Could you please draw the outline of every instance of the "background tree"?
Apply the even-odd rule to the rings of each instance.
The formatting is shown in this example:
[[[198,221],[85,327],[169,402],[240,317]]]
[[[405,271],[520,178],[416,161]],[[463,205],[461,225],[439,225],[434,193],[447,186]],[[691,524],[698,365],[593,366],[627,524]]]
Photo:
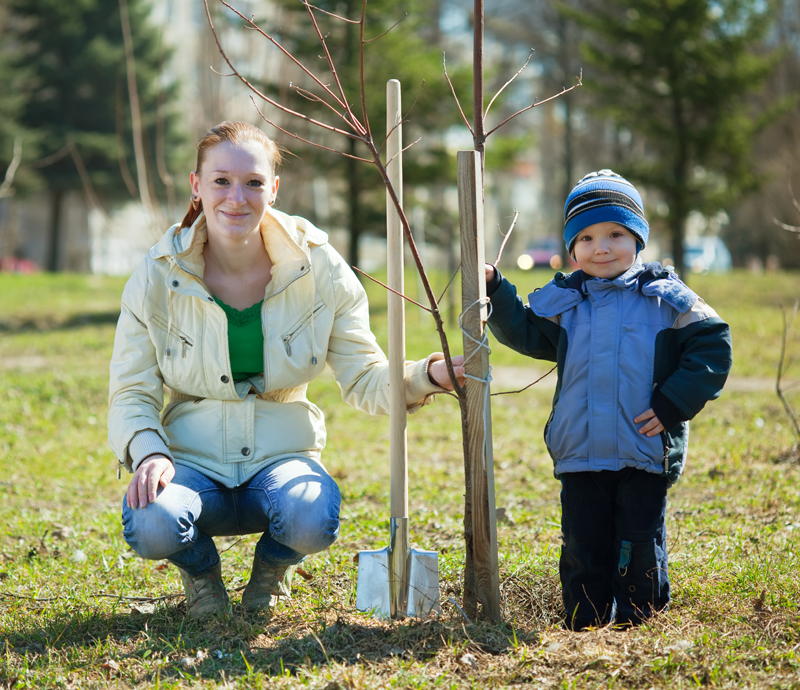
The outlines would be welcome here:
[[[670,230],[672,259],[683,274],[683,241],[687,217],[692,210],[711,214],[739,195],[755,188],[758,181],[752,163],[752,145],[755,135],[776,115],[777,107],[762,109],[751,98],[762,86],[778,60],[775,51],[764,53],[762,40],[770,24],[770,6],[757,0],[641,0],[633,5],[623,0],[592,1],[582,13],[566,8],[564,13],[588,32],[588,40],[582,45],[586,66],[586,85],[597,92],[604,111],[630,138],[619,167],[621,173],[660,192],[667,205],[666,220]]]
[[[31,182],[30,174],[26,174],[25,166],[21,167],[22,160],[29,160],[35,156],[35,146],[33,133],[25,129],[19,120],[26,101],[31,95],[25,91],[29,87],[28,68],[19,65],[21,46],[16,36],[18,29],[6,6],[0,4],[0,95],[0,175],[0,198],[12,197],[20,187]]]
[[[20,109],[19,123],[36,134],[41,157],[37,173],[45,180],[49,198],[50,249],[47,269],[56,271],[59,266],[58,250],[63,200],[66,192],[84,187],[88,181],[99,198],[157,198],[158,191],[156,158],[157,138],[163,135],[175,151],[175,119],[165,114],[163,103],[175,94],[170,90],[159,92],[159,73],[165,58],[157,30],[148,23],[149,5],[143,0],[129,0],[127,4],[132,40],[131,53],[135,60],[135,81],[142,122],[143,155],[136,162],[137,166],[146,165],[153,175],[131,173],[132,131],[127,71],[133,64],[126,59],[119,3],[115,0],[83,0],[69,4],[52,0],[10,0],[8,7],[19,28],[18,39],[22,49],[11,66],[26,73],[26,88],[33,93]],[[77,160],[85,167],[88,180],[81,180]],[[147,189],[143,189],[137,179],[146,181]]]

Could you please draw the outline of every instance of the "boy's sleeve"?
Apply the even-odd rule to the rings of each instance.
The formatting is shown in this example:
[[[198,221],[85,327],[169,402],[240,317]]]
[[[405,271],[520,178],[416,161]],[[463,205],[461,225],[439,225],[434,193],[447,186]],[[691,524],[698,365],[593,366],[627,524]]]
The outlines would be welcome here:
[[[720,318],[713,309],[698,299],[689,311],[679,316],[673,327],[676,335],[680,355],[677,369],[656,388],[651,399],[651,407],[666,430],[671,430],[681,422],[690,420],[700,412],[707,402],[719,397],[732,365],[732,345],[729,325]]]
[[[487,290],[491,303],[491,313],[487,323],[492,333],[500,343],[522,354],[538,359],[556,361],[560,327],[558,323],[549,319],[537,316],[528,305],[524,305],[514,286],[496,270],[495,280],[487,282]]]

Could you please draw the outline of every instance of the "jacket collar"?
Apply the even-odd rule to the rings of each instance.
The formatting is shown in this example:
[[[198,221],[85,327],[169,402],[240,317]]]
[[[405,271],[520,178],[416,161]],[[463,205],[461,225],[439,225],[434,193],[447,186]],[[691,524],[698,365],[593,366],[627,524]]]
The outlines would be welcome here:
[[[327,244],[327,235],[303,218],[288,215],[269,207],[261,223],[260,230],[265,248],[273,263],[272,274],[273,281],[277,288],[295,277],[298,270],[303,271],[309,266],[309,258],[310,246]],[[208,237],[205,214],[201,214],[190,228],[181,228],[179,224],[173,225],[150,250],[150,256],[155,259],[164,259],[198,277],[202,278],[204,271],[203,249]]]

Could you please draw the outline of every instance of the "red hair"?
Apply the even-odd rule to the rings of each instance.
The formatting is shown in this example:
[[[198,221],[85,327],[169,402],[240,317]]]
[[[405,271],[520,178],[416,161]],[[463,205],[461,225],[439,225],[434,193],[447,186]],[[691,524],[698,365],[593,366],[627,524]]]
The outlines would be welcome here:
[[[199,174],[206,156],[206,152],[217,144],[227,141],[237,145],[246,142],[256,142],[262,144],[267,152],[271,162],[272,174],[276,174],[282,160],[281,154],[277,144],[258,128],[245,122],[235,121],[225,121],[213,127],[197,144],[197,159],[195,173]],[[181,228],[188,228],[196,221],[203,209],[201,199],[196,208],[191,204],[181,224]]]

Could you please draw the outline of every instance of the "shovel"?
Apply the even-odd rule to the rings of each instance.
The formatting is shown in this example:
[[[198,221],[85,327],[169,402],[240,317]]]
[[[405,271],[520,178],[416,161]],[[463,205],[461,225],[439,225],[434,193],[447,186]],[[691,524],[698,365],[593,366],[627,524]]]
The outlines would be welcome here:
[[[440,610],[437,552],[409,549],[407,450],[407,417],[405,393],[405,327],[403,298],[390,292],[388,296],[390,396],[390,506],[391,510],[389,546],[382,549],[361,551],[359,555],[356,606],[361,611],[372,611],[374,616],[397,618],[408,616],[427,616]],[[387,146],[388,174],[398,198],[402,201],[402,147],[400,81],[390,80],[387,84]],[[387,193],[387,281],[390,288],[401,294],[404,288],[403,261],[403,230],[399,216]]]

